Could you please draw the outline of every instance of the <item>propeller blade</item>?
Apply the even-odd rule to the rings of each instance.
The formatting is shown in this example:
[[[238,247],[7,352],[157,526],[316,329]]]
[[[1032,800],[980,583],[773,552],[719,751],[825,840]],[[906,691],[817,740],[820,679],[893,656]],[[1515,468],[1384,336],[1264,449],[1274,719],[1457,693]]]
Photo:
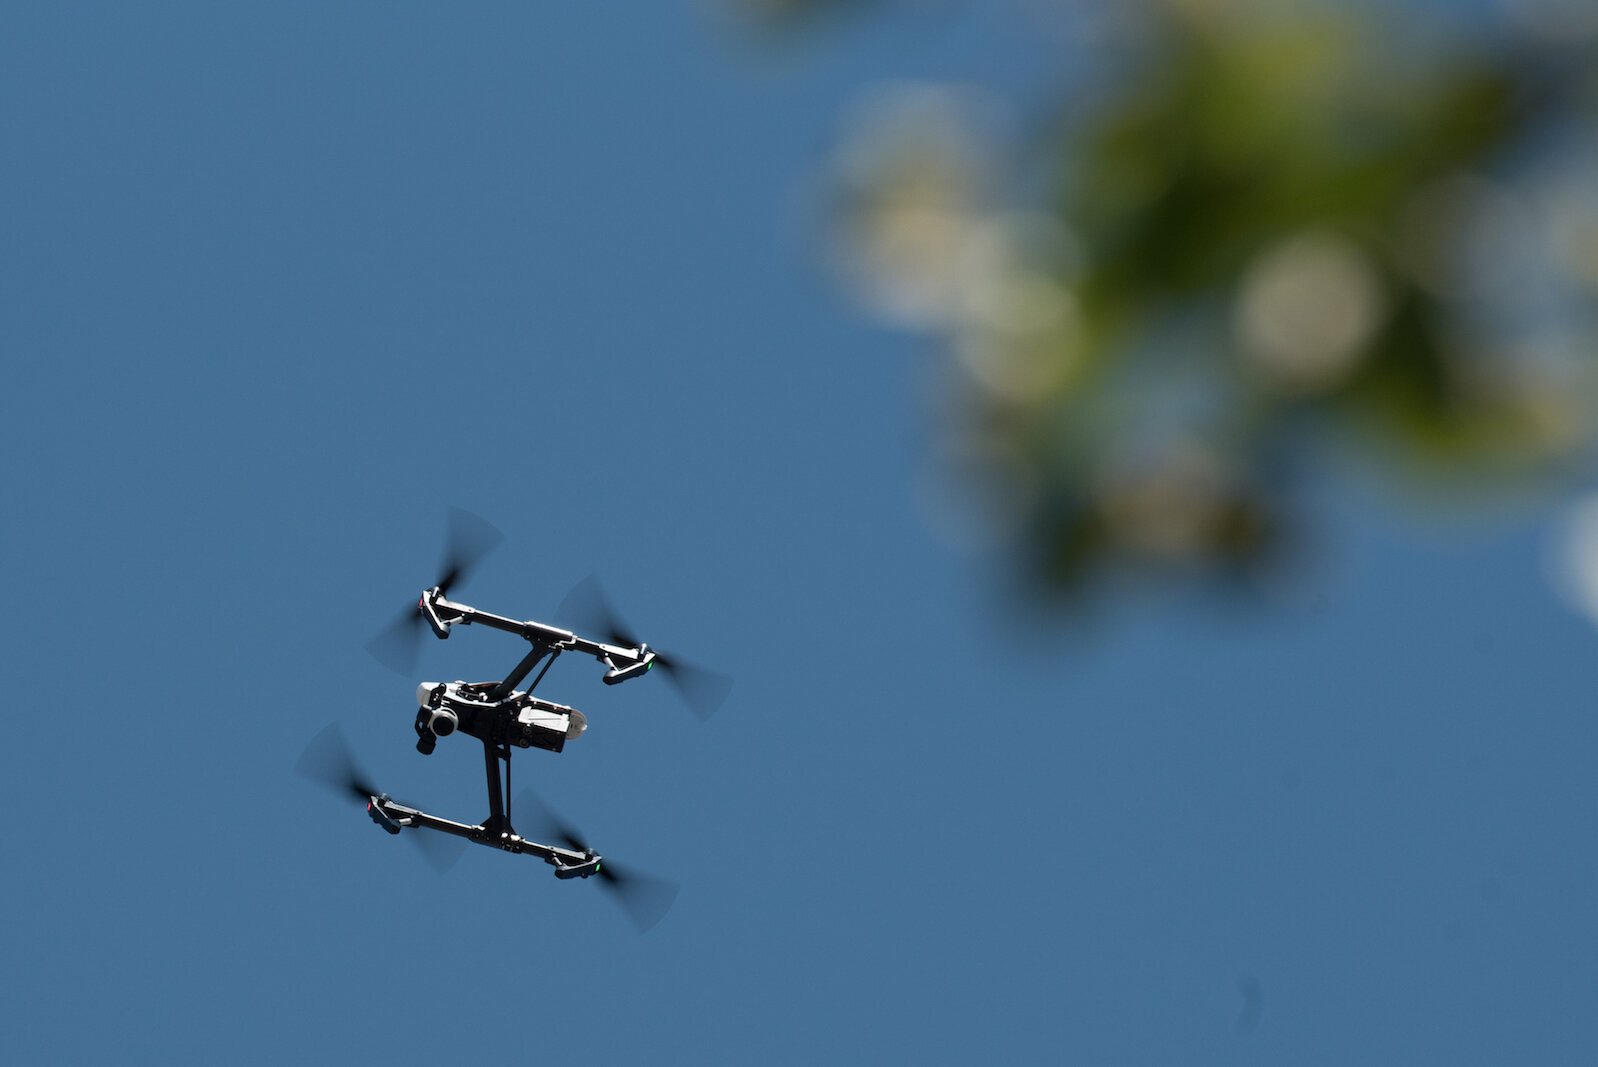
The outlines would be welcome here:
[[[732,678],[685,661],[678,657],[657,653],[655,664],[664,671],[667,678],[677,689],[685,704],[702,719],[708,720],[725,701],[732,687]]]
[[[386,627],[370,640],[365,647],[374,659],[394,672],[404,675],[410,675],[419,657],[425,622],[418,605],[413,602]]]
[[[477,563],[503,540],[503,535],[498,529],[477,514],[452,506],[448,514],[445,554],[440,568],[441,574],[435,585],[447,595],[451,587],[460,582]]]
[[[604,643],[618,646],[637,647],[640,643],[617,613],[604,593],[595,576],[590,575],[574,586],[555,613],[557,621],[569,622],[585,635],[596,636]]]
[[[420,849],[425,861],[440,875],[446,874],[464,854],[467,846],[466,840],[457,836],[423,827],[408,829],[404,834]]]
[[[525,787],[516,794],[512,804],[511,814],[513,821],[521,822],[523,828],[518,831],[523,837],[530,837],[541,842],[557,844],[576,851],[584,851],[587,847],[577,829],[565,821],[539,797],[531,787]]]
[[[353,797],[365,804],[380,792],[357,763],[339,726],[334,722],[317,735],[304,750],[296,764],[296,771],[303,776],[338,793]],[[421,832],[406,831],[434,870],[441,875],[447,872],[461,856],[466,846],[465,840],[443,833],[415,827]]]
[[[504,539],[498,529],[479,516],[463,509],[451,507],[447,517],[444,554],[435,586],[447,595],[451,587],[459,584],[476,564]],[[419,605],[413,598],[393,621],[366,644],[367,651],[380,663],[399,674],[410,675],[419,657],[424,633],[428,629]]]
[[[310,742],[297,761],[296,770],[299,774],[329,789],[354,797],[364,803],[380,793],[358,766],[338,725],[334,723],[329,725]]]
[[[590,575],[573,588],[557,610],[556,619],[612,645],[636,648],[642,645],[611,604],[595,577]],[[689,708],[702,719],[707,719],[717,711],[730,693],[732,682],[730,677],[686,661],[682,657],[656,650],[655,666],[662,670]]]
[[[627,914],[640,933],[644,933],[655,926],[671,908],[680,890],[677,883],[621,868],[607,859],[602,861],[597,877]]]
[[[680,887],[677,883],[620,867],[604,858],[596,875],[601,885],[623,909],[640,933],[648,932],[667,913],[677,897]],[[522,836],[579,851],[589,851],[581,832],[561,818],[529,787],[519,792],[513,802],[512,814],[531,830],[521,830]]]

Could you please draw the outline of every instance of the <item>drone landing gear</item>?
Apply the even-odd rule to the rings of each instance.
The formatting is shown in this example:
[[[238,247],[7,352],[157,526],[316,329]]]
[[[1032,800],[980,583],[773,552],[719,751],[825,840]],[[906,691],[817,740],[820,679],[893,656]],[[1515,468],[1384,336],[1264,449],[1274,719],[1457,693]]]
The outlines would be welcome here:
[[[512,745],[503,741],[483,738],[486,781],[490,812],[484,823],[472,825],[445,819],[395,801],[385,794],[368,795],[367,812],[372,821],[390,834],[397,835],[404,829],[429,829],[508,852],[538,857],[555,868],[555,876],[560,879],[587,878],[601,873],[602,856],[569,836],[567,847],[544,844],[519,836],[511,823],[510,772]],[[604,871],[607,880],[614,881],[613,872]],[[501,761],[504,765],[503,776],[500,770]]]
[[[425,828],[454,835],[475,843],[513,853],[535,856],[555,867],[554,875],[559,879],[586,878],[599,872],[603,858],[591,850],[582,851],[543,844],[519,836],[512,830],[496,831],[487,825],[469,825],[441,818],[391,800],[385,796],[374,796],[369,799],[368,812],[372,820],[391,834],[399,834],[402,828],[413,829]]]

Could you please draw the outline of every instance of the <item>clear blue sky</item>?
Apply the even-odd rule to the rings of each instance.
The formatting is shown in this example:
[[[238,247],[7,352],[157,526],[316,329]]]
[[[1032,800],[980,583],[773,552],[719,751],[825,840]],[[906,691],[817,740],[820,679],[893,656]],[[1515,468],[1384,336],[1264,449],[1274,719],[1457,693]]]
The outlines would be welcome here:
[[[1445,525],[1399,520],[1348,485],[1314,499],[1328,526],[1324,572],[1298,600],[1268,611],[1151,600],[1112,610],[1096,632],[1015,638],[986,564],[941,547],[918,517],[912,485],[931,454],[929,347],[874,328],[838,298],[791,207],[859,90],[884,78],[963,78],[1012,92],[1042,67],[1021,25],[1004,13],[884,15],[763,55],[706,5],[19,3],[0,16],[0,316],[7,417],[0,426],[0,534],[8,564],[3,650],[9,732],[0,751],[8,857],[0,887],[0,1024],[11,1061],[589,1062],[1590,1063],[1598,1058],[1598,867],[1593,862],[1595,641],[1541,578],[1546,519],[1532,512]],[[589,712],[590,734],[560,757],[525,752],[515,766],[609,855],[683,883],[674,912],[642,938],[592,883],[559,883],[539,863],[475,849],[440,879],[407,847],[291,773],[304,743],[338,720],[384,788],[458,819],[483,815],[480,755],[463,739],[425,761],[412,750],[412,685],[367,658],[362,645],[432,575],[447,505],[478,510],[508,534],[460,598],[501,613],[545,617],[577,579],[597,570],[645,638],[725,668],[738,682],[721,715],[701,725],[654,679],[606,690],[591,663],[561,661],[539,691]],[[469,629],[427,648],[422,676],[484,678],[510,665],[516,641]]]

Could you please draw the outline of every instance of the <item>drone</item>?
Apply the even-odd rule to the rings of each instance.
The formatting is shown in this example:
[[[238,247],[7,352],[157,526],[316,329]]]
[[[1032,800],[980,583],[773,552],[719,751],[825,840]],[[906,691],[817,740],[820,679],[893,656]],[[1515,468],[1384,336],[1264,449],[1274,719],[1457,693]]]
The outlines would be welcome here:
[[[560,752],[587,731],[587,717],[577,709],[532,695],[557,658],[567,652],[594,658],[604,667],[602,683],[617,686],[658,669],[678,685],[689,706],[707,718],[725,698],[731,681],[656,650],[627,633],[592,578],[576,587],[561,613],[584,608],[606,639],[593,639],[554,625],[496,614],[448,598],[447,593],[474,561],[499,540],[499,532],[472,514],[456,509],[451,512],[450,543],[441,578],[367,647],[377,658],[401,672],[415,658],[417,640],[427,631],[445,641],[457,627],[482,626],[521,637],[531,647],[502,679],[483,681],[422,681],[416,688],[415,747],[424,756],[432,755],[441,739],[460,735],[482,743],[489,813],[482,823],[470,824],[448,819],[400,802],[371,786],[357,769],[335,725],[323,733],[301,756],[300,771],[365,801],[369,819],[391,835],[422,828],[509,853],[542,859],[560,880],[598,878],[611,889],[642,889],[617,896],[644,929],[664,911],[637,897],[675,897],[675,887],[647,877],[625,875],[561,821],[530,791],[523,791],[518,807],[529,809],[559,845],[521,835],[512,823],[511,758],[515,748]]]

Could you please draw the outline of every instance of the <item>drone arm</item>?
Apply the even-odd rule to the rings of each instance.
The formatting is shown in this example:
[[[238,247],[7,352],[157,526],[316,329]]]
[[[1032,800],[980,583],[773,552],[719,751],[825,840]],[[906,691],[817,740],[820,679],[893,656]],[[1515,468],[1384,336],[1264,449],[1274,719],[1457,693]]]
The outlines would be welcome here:
[[[573,632],[531,620],[516,620],[449,601],[436,588],[423,594],[422,602],[424,612],[439,619],[434,631],[447,638],[447,629],[457,623],[469,625],[476,624],[514,634],[536,645],[542,645],[558,651],[577,651],[592,656],[611,669],[605,680],[612,685],[643,672],[655,656],[646,646],[630,647],[604,644],[581,637]]]
[[[490,834],[484,826],[475,826],[448,820],[390,800],[373,797],[373,801],[396,825],[408,828],[425,828],[450,834],[517,854],[532,855],[555,867],[556,878],[586,877],[598,871],[602,858],[590,852],[542,844],[512,833],[497,837]]]
[[[475,838],[482,828],[441,818],[393,801],[379,798],[372,798],[376,801],[381,799],[380,806],[384,813],[400,825],[406,827],[423,827],[467,838]]]
[[[520,636],[532,642],[564,648],[578,648],[585,644],[593,644],[568,631],[534,621],[516,620],[447,600],[436,588],[423,594],[424,605],[431,605],[446,627],[456,623],[481,625]]]

